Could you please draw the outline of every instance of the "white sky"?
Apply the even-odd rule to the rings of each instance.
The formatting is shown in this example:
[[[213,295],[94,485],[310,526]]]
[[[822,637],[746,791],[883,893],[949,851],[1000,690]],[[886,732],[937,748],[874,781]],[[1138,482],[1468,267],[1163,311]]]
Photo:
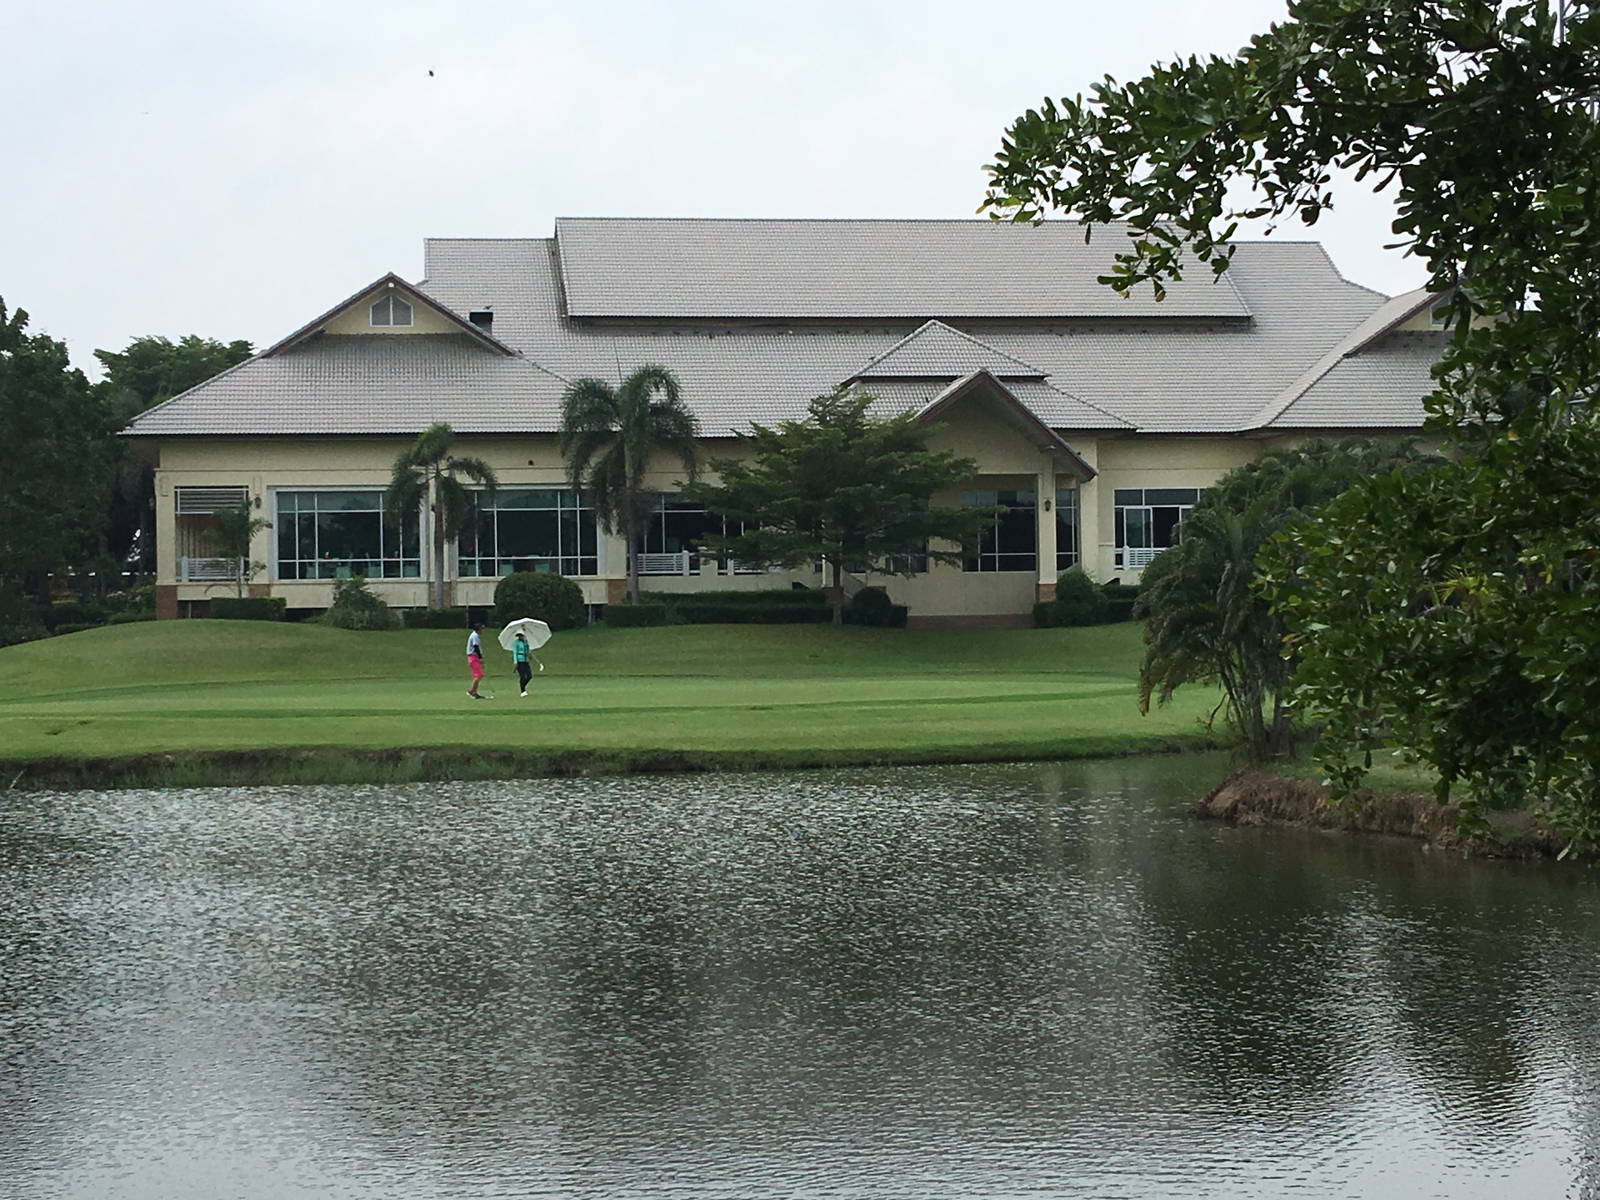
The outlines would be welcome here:
[[[8,116],[0,172],[0,298],[70,345],[75,363],[94,372],[92,353],[149,333],[272,342],[387,270],[417,279],[425,236],[549,236],[555,216],[970,217],[982,197],[984,173],[1008,122],[1044,97],[1075,94],[1106,73],[1125,80],[1176,54],[1231,52],[1284,13],[1282,0],[1069,0],[1037,5],[810,0],[806,3],[434,3],[429,0],[152,3],[13,3],[0,5],[0,68]],[[1347,277],[1389,293],[1420,285],[1420,265],[1388,250],[1390,203],[1347,186],[1333,217],[1280,235],[1320,238]]]

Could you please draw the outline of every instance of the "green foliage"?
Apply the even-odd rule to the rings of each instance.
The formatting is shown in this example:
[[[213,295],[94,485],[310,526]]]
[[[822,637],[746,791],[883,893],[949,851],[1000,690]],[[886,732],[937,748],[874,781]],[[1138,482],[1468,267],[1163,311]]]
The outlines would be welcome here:
[[[435,423],[421,433],[413,444],[396,457],[383,502],[385,520],[396,526],[426,504],[429,509],[434,564],[444,564],[446,541],[457,537],[473,510],[473,494],[461,480],[464,476],[482,486],[485,498],[492,500],[498,489],[498,481],[491,467],[481,459],[452,455],[455,433],[448,423]],[[444,608],[444,571],[435,570],[430,591],[431,607]]]
[[[677,457],[691,483],[699,474],[697,419],[683,400],[677,375],[659,363],[638,367],[618,388],[592,376],[575,380],[563,391],[559,446],[567,461],[570,484],[584,493],[605,531],[622,533],[628,549],[628,596],[636,602],[640,592],[637,562],[640,529],[657,493],[645,487],[645,475],[652,456]]]
[[[1293,742],[1287,692],[1295,662],[1284,651],[1286,630],[1282,619],[1255,588],[1257,554],[1267,541],[1358,481],[1374,475],[1420,469],[1424,460],[1411,445],[1349,438],[1338,443],[1313,442],[1291,450],[1274,451],[1231,472],[1206,493],[1182,525],[1180,544],[1158,555],[1144,572],[1136,613],[1144,618],[1146,650],[1140,673],[1140,710],[1148,712],[1152,698],[1163,704],[1183,685],[1221,683],[1227,714],[1257,761],[1284,753]]]
[[[282,597],[218,597],[209,602],[209,616],[215,620],[284,621],[286,616],[286,599]]]
[[[248,359],[254,353],[251,343],[242,339],[227,343],[188,334],[176,343],[165,337],[145,336],[133,339],[121,353],[97,349],[95,356],[102,364],[106,375],[98,387],[115,395],[124,417],[128,419],[187,390]]]
[[[845,606],[843,616],[845,624],[873,627],[892,628],[904,628],[908,618],[907,606],[892,604],[884,588],[868,587],[857,592]]]
[[[464,606],[438,609],[427,608],[419,609],[407,609],[402,611],[403,622],[406,629],[456,629],[465,631],[468,627],[468,614]]]
[[[617,628],[634,627],[654,627],[668,624],[669,609],[665,605],[653,603],[641,604],[608,604],[604,610],[604,623],[608,626]]]
[[[235,561],[235,583],[237,596],[243,597],[247,583],[264,568],[263,562],[251,560],[251,544],[257,532],[271,528],[271,522],[257,516],[247,501],[236,508],[219,511],[216,515],[218,523],[217,544],[222,556]]]
[[[94,604],[69,603],[43,606],[39,611],[39,618],[46,628],[55,633],[63,624],[75,624],[87,627],[105,623],[108,614],[105,606]]]
[[[725,602],[715,603],[689,601],[667,607],[668,621],[675,624],[789,624],[826,623],[831,621],[831,610],[826,607],[787,605],[753,605]]]
[[[639,602],[649,604],[672,604],[684,602],[721,603],[767,606],[792,606],[811,607],[826,606],[829,600],[823,591],[809,588],[769,588],[748,590],[716,589],[689,593],[669,592],[647,592],[642,594]]]
[[[841,388],[812,400],[805,421],[785,421],[773,428],[757,425],[745,439],[749,460],[721,459],[711,464],[721,477],[721,484],[697,483],[684,493],[745,530],[742,534],[706,538],[708,550],[754,565],[796,567],[824,557],[832,566],[836,623],[842,621],[842,572],[844,562],[889,575],[900,571],[907,556],[922,555],[937,562],[960,563],[963,546],[975,543],[991,509],[933,505],[932,495],[973,475],[976,461],[926,447],[931,430],[910,413],[891,418],[873,418],[868,412],[874,398],[862,388]]]
[[[581,589],[575,582],[559,574],[543,572],[514,572],[500,579],[494,593],[494,622],[502,627],[514,619],[526,617],[542,620],[554,631],[584,627],[587,622],[587,611]]]
[[[43,598],[46,573],[81,562],[97,553],[106,520],[109,468],[115,456],[112,422],[80,372],[70,367],[66,345],[47,336],[27,334],[28,314],[21,309],[9,312],[0,300],[0,446],[4,446],[5,462],[0,474],[0,589]]]
[[[400,617],[379,597],[371,592],[365,577],[359,575],[335,581],[333,605],[319,617],[321,623],[336,628],[353,631],[382,631],[395,630],[401,627]]]
[[[226,343],[189,334],[175,343],[164,337],[148,336],[135,338],[122,352],[94,351],[106,371],[101,381],[93,386],[95,394],[109,416],[111,431],[121,429],[139,414],[249,358],[254,350],[248,341],[238,340]],[[107,552],[121,563],[136,551],[142,570],[154,570],[154,469],[150,462],[127,443],[117,438],[110,447],[113,460],[109,473],[110,494],[105,537]]]
[[[1058,576],[1053,606],[1055,614],[1054,624],[1060,626],[1083,626],[1107,623],[1111,603],[1102,589],[1081,566],[1075,566]]]
[[[1340,790],[1355,789],[1377,750],[1395,745],[1438,772],[1442,800],[1456,788],[1469,821],[1477,822],[1485,808],[1543,807],[1552,823],[1577,841],[1600,842],[1600,577],[1600,428],[1586,415],[1534,442],[1509,438],[1418,475],[1382,475],[1356,486],[1310,522],[1277,539],[1263,556],[1263,594],[1284,614],[1299,662],[1296,701],[1325,726],[1316,751],[1320,765]]]
[[[51,632],[53,636],[65,636],[70,634],[82,632],[101,627],[102,622],[70,622],[57,625]]]
[[[1237,56],[1161,65],[1133,85],[1097,84],[1089,98],[1048,102],[1014,122],[993,165],[986,208],[1022,221],[1066,209],[1093,223],[1125,219],[1135,231],[1106,280],[1119,289],[1181,277],[1186,253],[1224,272],[1240,219],[1315,221],[1332,203],[1336,167],[1395,190],[1399,242],[1428,265],[1430,286],[1454,329],[1428,401],[1430,426],[1446,434],[1454,457],[1420,478],[1362,483],[1320,523],[1289,536],[1265,586],[1279,604],[1291,605],[1306,701],[1325,722],[1325,760],[1337,784],[1353,787],[1364,747],[1390,739],[1425,757],[1446,780],[1471,780],[1476,802],[1508,806],[1542,794],[1574,836],[1592,837],[1600,823],[1594,747],[1578,705],[1592,703],[1600,663],[1583,649],[1596,602],[1588,509],[1569,514],[1556,496],[1595,494],[1591,407],[1600,387],[1600,194],[1593,165],[1600,160],[1600,13],[1586,0],[1559,5],[1473,0],[1292,0],[1288,20],[1255,37]]]
[[[154,610],[149,611],[130,609],[111,613],[104,624],[111,625],[120,625],[156,620]]]

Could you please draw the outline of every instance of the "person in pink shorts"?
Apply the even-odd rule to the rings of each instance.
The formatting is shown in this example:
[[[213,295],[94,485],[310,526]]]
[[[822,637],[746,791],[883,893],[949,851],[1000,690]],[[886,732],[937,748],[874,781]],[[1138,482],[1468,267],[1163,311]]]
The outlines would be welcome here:
[[[467,694],[475,700],[483,699],[478,690],[484,674],[483,655],[480,634],[484,627],[481,622],[474,622],[471,626],[467,647],[467,662],[471,679]]]

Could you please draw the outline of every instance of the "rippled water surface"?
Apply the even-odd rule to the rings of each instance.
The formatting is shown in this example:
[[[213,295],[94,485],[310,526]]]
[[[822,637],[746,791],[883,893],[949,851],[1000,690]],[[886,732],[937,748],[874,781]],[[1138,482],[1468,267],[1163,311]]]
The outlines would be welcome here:
[[[0,1195],[20,1197],[1172,1197],[1600,1197],[1600,872],[1460,861],[1387,841],[1201,825],[1180,815],[1221,764],[1173,761],[456,785],[3,795],[0,809]]]

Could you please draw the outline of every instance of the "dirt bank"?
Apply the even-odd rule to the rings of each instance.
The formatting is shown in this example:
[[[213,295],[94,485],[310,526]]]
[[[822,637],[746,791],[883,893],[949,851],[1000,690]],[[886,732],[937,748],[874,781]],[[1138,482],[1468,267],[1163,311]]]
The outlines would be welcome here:
[[[1439,804],[1430,794],[1411,792],[1361,792],[1347,802],[1335,803],[1327,787],[1311,781],[1289,778],[1256,767],[1234,771],[1194,806],[1195,816],[1242,825],[1277,823],[1415,838],[1435,847],[1482,856],[1529,859],[1555,857],[1567,847],[1566,841],[1531,814],[1520,812],[1490,814],[1491,833],[1482,838],[1466,838],[1459,832],[1459,806]]]

